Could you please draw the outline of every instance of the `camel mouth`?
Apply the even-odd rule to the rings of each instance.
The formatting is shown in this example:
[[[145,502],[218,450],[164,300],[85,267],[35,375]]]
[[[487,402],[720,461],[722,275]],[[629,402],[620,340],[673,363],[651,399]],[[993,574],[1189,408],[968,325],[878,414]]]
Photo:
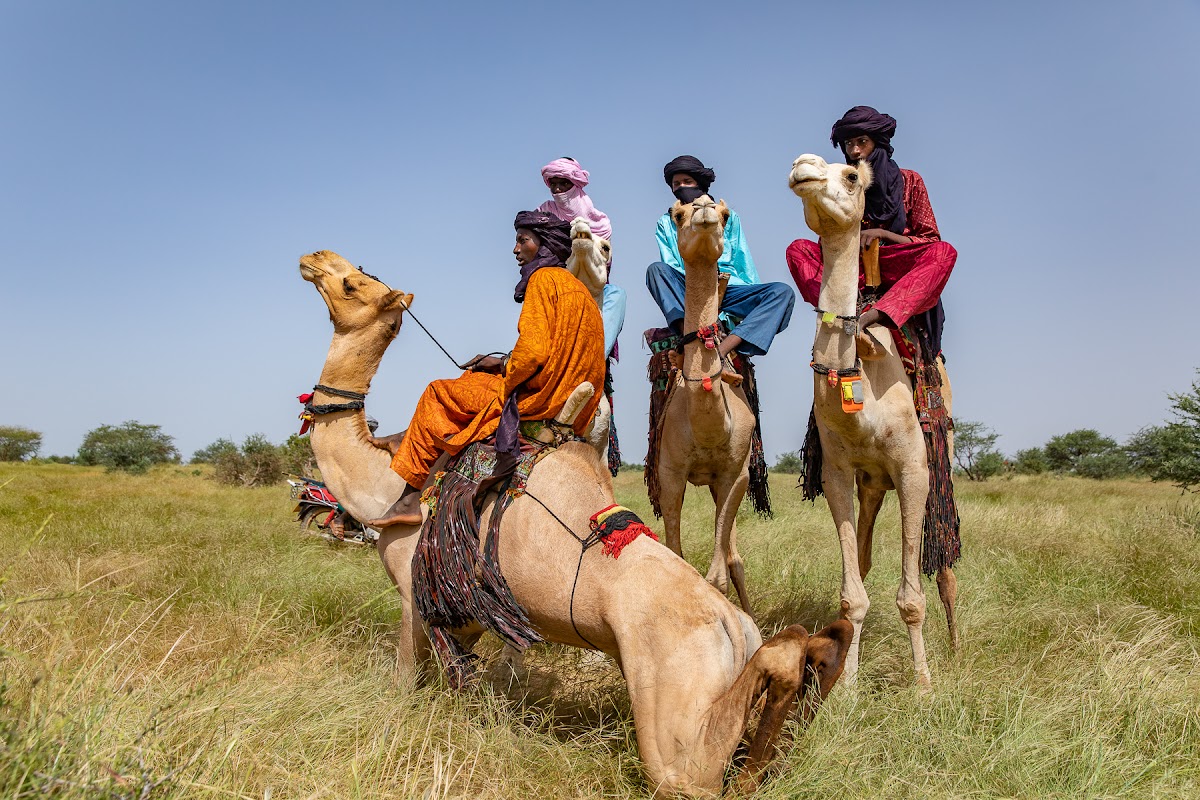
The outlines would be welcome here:
[[[303,257],[299,264],[299,270],[303,279],[307,281],[314,282],[323,272],[312,264],[307,262]]]
[[[589,229],[580,229],[572,231],[572,237],[573,243],[592,240],[593,236]]]
[[[789,186],[794,190],[798,187],[812,185],[819,185],[827,183],[827,178],[818,174],[806,173],[797,168],[789,177]]]

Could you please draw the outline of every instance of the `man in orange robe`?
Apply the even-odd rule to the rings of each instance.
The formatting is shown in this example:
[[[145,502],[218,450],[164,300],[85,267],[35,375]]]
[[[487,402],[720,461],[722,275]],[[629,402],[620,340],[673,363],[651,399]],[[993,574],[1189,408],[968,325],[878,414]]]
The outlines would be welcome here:
[[[392,460],[392,467],[408,484],[400,498],[381,519],[369,521],[373,527],[420,523],[419,495],[432,466],[442,452],[456,454],[469,444],[496,434],[504,415],[511,421],[498,435],[498,449],[504,450],[504,438],[515,441],[515,412],[524,420],[552,419],[560,412],[572,392],[585,380],[598,389],[603,388],[605,365],[603,322],[596,304],[584,285],[563,267],[571,251],[569,225],[541,212],[520,212],[515,220],[516,244],[513,251],[522,273],[513,298],[523,304],[518,324],[518,339],[511,353],[503,358],[477,356],[459,378],[431,382],[418,402],[414,416]],[[575,432],[582,435],[591,422],[602,395],[598,390],[576,417]]]

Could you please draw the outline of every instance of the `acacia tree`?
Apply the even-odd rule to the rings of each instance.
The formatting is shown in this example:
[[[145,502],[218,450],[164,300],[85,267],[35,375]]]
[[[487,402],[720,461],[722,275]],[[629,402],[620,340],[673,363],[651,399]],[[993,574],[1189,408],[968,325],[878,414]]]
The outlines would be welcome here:
[[[179,456],[172,437],[162,432],[160,426],[142,424],[136,421],[128,421],[119,426],[102,425],[87,434],[79,450],[77,462],[86,465],[104,465],[108,471],[120,470],[136,474],[145,473],[153,464],[179,461]]]
[[[1004,467],[1004,458],[994,447],[1000,435],[982,422],[966,420],[956,420],[954,426],[954,459],[959,468],[973,481],[982,481],[1003,471]]]
[[[1104,436],[1094,429],[1082,429],[1050,438],[1044,448],[1046,460],[1051,470],[1064,473],[1072,473],[1097,479],[1114,478],[1129,472],[1129,462],[1124,450],[1112,438]]]
[[[36,455],[42,445],[42,433],[19,426],[0,426],[0,461],[23,461]]]
[[[1174,420],[1162,426],[1143,428],[1127,442],[1126,449],[1133,465],[1156,481],[1169,481],[1186,491],[1200,491],[1200,382],[1193,382],[1190,392],[1170,395]]]

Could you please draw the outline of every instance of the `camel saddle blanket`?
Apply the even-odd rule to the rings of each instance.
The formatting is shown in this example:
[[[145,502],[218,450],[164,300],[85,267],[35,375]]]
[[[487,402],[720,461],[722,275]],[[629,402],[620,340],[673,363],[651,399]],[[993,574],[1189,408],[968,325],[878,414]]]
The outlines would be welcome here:
[[[909,323],[891,331],[906,371],[912,377],[914,405],[926,442],[929,474],[929,489],[923,523],[923,534],[920,558],[922,574],[930,576],[955,564],[961,556],[960,521],[954,495],[949,452],[949,432],[953,430],[953,422],[946,409],[941,392],[941,380],[930,338],[919,326]],[[811,413],[801,455],[802,470],[799,482],[803,499],[813,501],[821,493],[822,453],[814,409]]]
[[[556,448],[521,436],[521,455],[513,471],[503,476],[494,474],[499,460],[493,439],[468,445],[439,472],[421,497],[431,511],[422,528],[412,564],[412,585],[415,608],[429,628],[432,641],[453,688],[462,688],[473,675],[476,656],[461,645],[451,632],[477,622],[515,648],[522,649],[543,639],[532,629],[527,614],[513,596],[501,572],[497,553],[501,522],[505,511],[523,493],[533,467]],[[480,508],[485,495],[494,490],[499,493],[490,519],[486,544],[481,549]],[[522,423],[526,430],[537,423]]]
[[[655,516],[661,519],[660,495],[657,462],[665,414],[670,398],[679,382],[670,361],[669,353],[679,348],[682,337],[668,328],[654,328],[644,331],[644,340],[652,352],[646,373],[651,386],[648,446],[644,472],[644,479]],[[762,438],[759,400],[753,363],[744,355],[734,354],[733,365],[743,379],[742,386],[755,419],[755,426],[751,441],[748,493],[756,513],[765,518],[770,518],[772,514],[767,468]],[[725,323],[721,321],[721,333],[726,336],[729,332]]]

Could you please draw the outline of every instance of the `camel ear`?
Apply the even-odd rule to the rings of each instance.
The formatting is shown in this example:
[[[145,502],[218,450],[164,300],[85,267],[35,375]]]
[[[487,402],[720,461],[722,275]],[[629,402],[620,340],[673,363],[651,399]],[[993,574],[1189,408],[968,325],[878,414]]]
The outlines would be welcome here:
[[[809,638],[806,654],[804,681],[799,693],[803,721],[806,725],[815,715],[820,704],[829,694],[842,673],[845,661],[853,636],[853,626],[848,620],[839,620]]]
[[[731,213],[723,198],[718,201],[718,213],[720,214],[722,222],[722,226],[726,225],[730,219]]]
[[[379,307],[380,311],[391,310],[398,306],[404,310],[408,310],[411,306],[414,297],[411,293],[407,294],[397,290],[392,290],[379,301]]]

